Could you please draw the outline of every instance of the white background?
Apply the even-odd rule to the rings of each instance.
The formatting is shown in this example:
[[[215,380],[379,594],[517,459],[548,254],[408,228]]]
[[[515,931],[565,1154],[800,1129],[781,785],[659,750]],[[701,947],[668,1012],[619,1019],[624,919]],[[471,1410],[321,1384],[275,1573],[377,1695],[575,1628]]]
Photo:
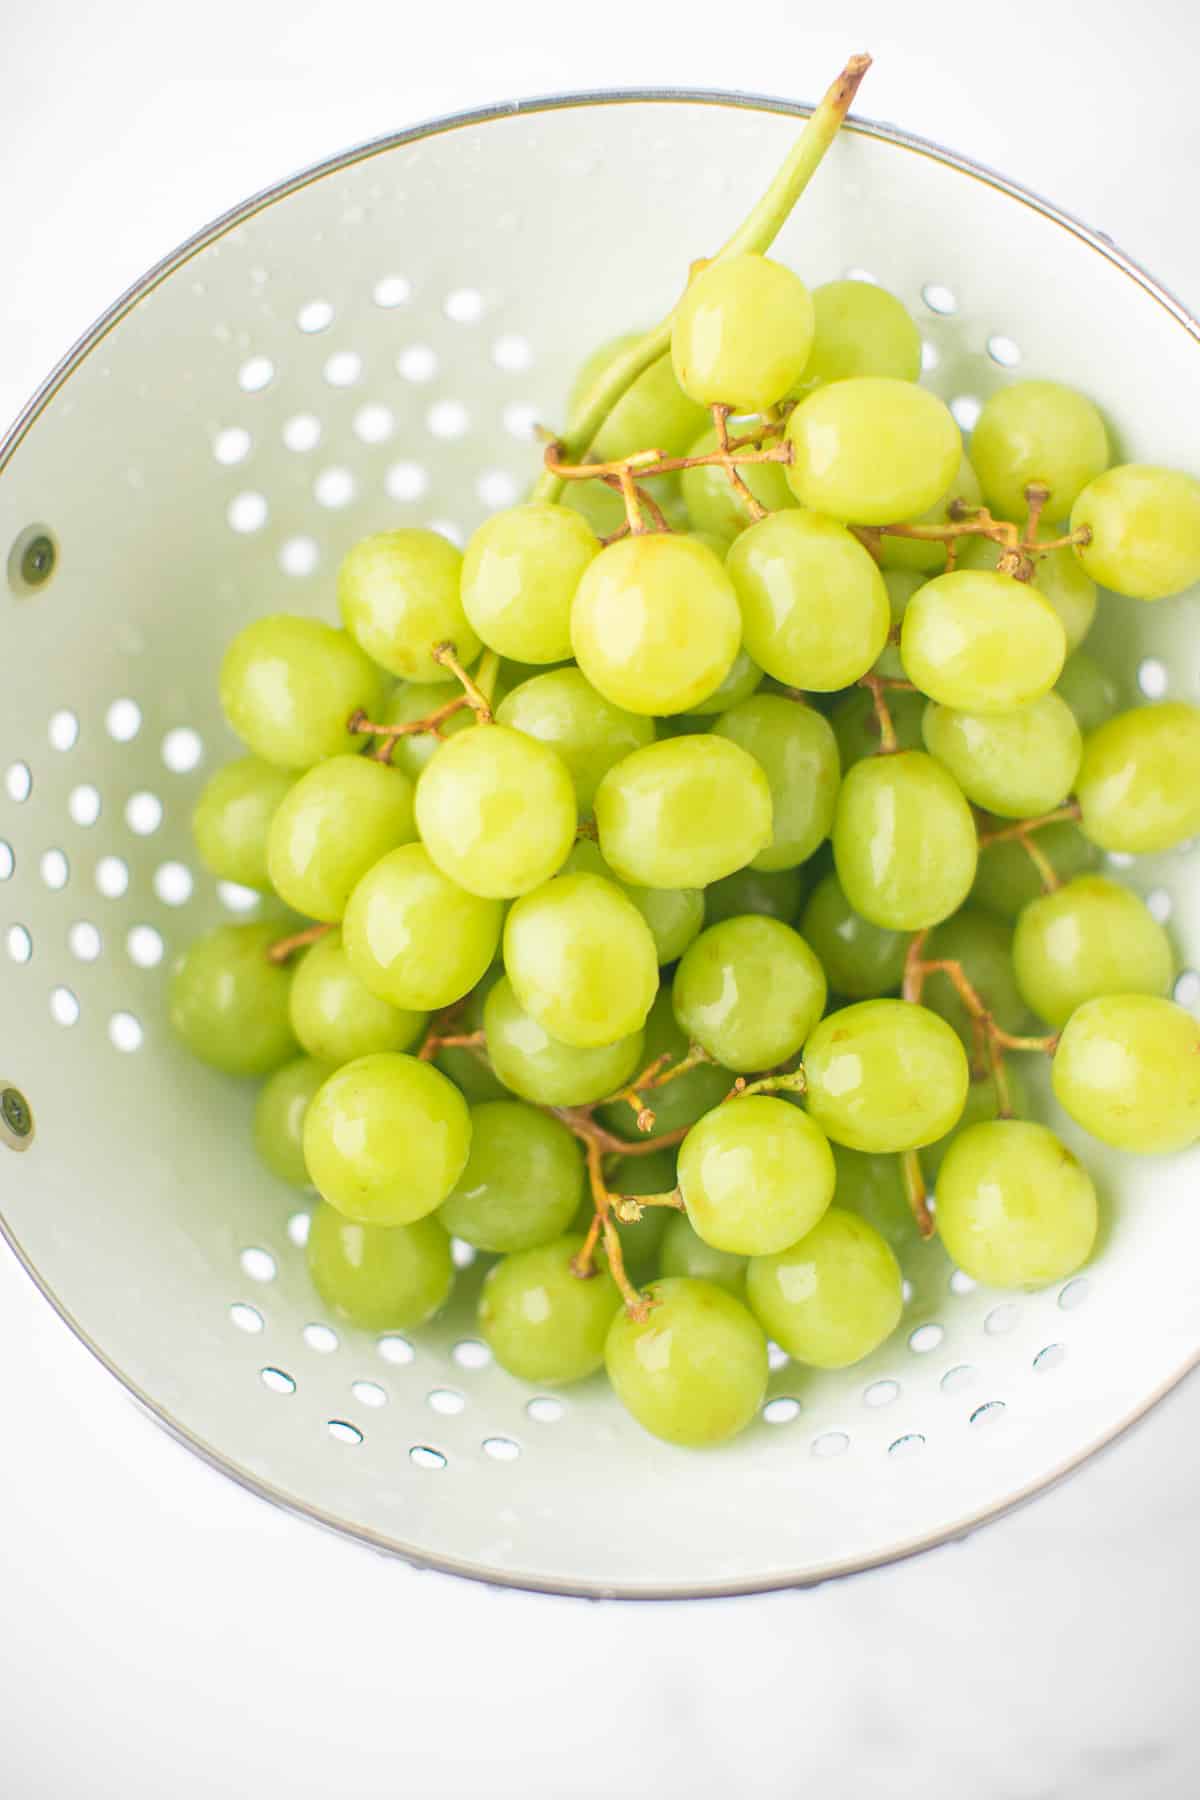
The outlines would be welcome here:
[[[109,1796],[525,1796],[908,1796],[1011,1800],[1183,1796],[1200,1774],[1194,1726],[1200,1382],[1193,1381],[1074,1481],[962,1546],[815,1592],[683,1608],[595,1606],[491,1591],[409,1570],[278,1515],[201,1466],[145,1420],[71,1338],[0,1251],[0,1792],[9,1800],[108,1800]],[[507,97],[574,88],[654,84],[740,87],[813,99],[851,49],[877,55],[860,110],[940,140],[1025,182],[1107,232],[1200,310],[1200,264],[1193,205],[1200,154],[1200,31],[1191,0],[1094,0],[1086,10],[1014,0],[1001,9],[889,0],[810,12],[802,0],[583,4],[218,0],[188,10],[131,0],[101,8],[73,0],[0,1],[6,63],[0,133],[0,420],[12,415],[50,364],[117,292],[197,225],[258,187],[341,146],[440,113]]]

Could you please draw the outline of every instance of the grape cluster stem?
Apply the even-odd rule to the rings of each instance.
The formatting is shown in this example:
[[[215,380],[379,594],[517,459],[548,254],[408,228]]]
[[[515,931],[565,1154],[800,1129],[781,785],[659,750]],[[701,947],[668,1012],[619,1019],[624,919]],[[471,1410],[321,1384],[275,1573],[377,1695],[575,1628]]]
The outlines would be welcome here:
[[[335,928],[332,923],[314,923],[303,929],[278,940],[271,944],[266,951],[266,958],[268,962],[278,965],[286,963],[294,954],[319,940]]]
[[[1050,860],[1035,840],[1034,834],[1043,827],[1064,821],[1078,821],[1081,816],[1081,809],[1077,801],[1072,801],[1039,817],[1024,820],[980,834],[979,843],[981,849],[1006,841],[1017,841],[1033,863],[1046,893],[1054,893],[1062,884]]]

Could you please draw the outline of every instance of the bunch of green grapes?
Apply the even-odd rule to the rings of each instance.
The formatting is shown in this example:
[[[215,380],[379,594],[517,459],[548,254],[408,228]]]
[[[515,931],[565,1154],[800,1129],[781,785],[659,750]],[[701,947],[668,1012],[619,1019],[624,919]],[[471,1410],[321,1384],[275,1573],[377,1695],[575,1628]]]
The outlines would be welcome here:
[[[668,352],[649,362],[577,451],[580,460],[480,526],[462,553],[431,529],[389,529],[353,546],[337,577],[339,625],[268,615],[235,636],[220,671],[221,704],[246,753],[211,777],[194,815],[198,851],[213,875],[274,895],[288,915],[221,927],[190,946],[171,975],[170,1016],[183,1043],[218,1071],[263,1079],[253,1135],[271,1174],[318,1195],[307,1252],[314,1284],[331,1311],[368,1330],[418,1327],[449,1300],[452,1234],[489,1260],[478,1325],[504,1368],[538,1386],[582,1380],[602,1367],[635,1420],[673,1444],[715,1444],[751,1423],[765,1394],[768,1336],[800,1365],[839,1369],[872,1354],[898,1325],[904,1300],[896,1247],[932,1219],[955,1261],[979,1281],[1017,1288],[1059,1280],[1088,1259],[1097,1233],[1096,1190],[1054,1124],[1024,1118],[1026,1083],[1005,1054],[1048,1053],[1060,1110],[1106,1145],[1169,1154],[1200,1138],[1200,1023],[1169,998],[1177,963],[1169,935],[1138,894],[1096,867],[1102,853],[1153,854],[1200,833],[1200,709],[1180,701],[1122,709],[1118,684],[1082,647],[1104,589],[1155,602],[1200,580],[1200,481],[1182,472],[1112,462],[1104,421],[1087,397],[1050,381],[1014,382],[988,400],[968,448],[944,403],[920,383],[920,336],[900,300],[863,281],[810,288],[786,265],[750,250],[700,267],[675,311]],[[623,338],[591,358],[578,383],[577,420],[633,341]],[[645,504],[663,461],[662,506]]]

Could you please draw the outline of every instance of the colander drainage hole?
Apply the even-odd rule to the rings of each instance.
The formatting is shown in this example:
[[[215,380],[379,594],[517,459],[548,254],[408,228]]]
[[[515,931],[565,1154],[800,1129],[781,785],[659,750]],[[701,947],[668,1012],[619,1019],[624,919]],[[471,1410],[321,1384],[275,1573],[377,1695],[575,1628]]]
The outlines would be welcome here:
[[[340,1341],[336,1332],[330,1327],[322,1323],[314,1323],[304,1326],[302,1333],[303,1340],[308,1347],[319,1354],[331,1354],[338,1349]]]
[[[481,1446],[485,1454],[494,1460],[504,1462],[515,1461],[520,1455],[520,1446],[513,1440],[503,1437],[496,1436],[484,1439]]]
[[[335,311],[329,302],[321,300],[313,300],[300,307],[295,321],[300,331],[307,334],[314,334],[324,331],[331,324]]]
[[[250,1247],[243,1250],[239,1259],[242,1270],[252,1280],[263,1283],[272,1281],[276,1278],[277,1266],[274,1257],[267,1251],[258,1247]]]
[[[565,1407],[563,1402],[552,1396],[536,1396],[528,1402],[526,1408],[527,1415],[537,1423],[545,1424],[556,1423],[564,1416]]]
[[[957,298],[952,291],[943,285],[936,283],[928,283],[922,289],[922,299],[928,308],[939,315],[948,316],[957,312],[958,306]]]
[[[378,1344],[379,1353],[384,1360],[395,1365],[404,1365],[412,1363],[415,1358],[415,1352],[411,1343],[403,1337],[396,1334],[389,1334],[379,1339]]]
[[[313,414],[297,414],[287,420],[282,428],[282,437],[286,448],[296,453],[304,453],[314,449],[321,439],[322,429],[320,420]]]
[[[1015,1327],[1020,1315],[1020,1309],[1015,1303],[1005,1302],[993,1308],[985,1317],[984,1328],[989,1335],[1005,1335]]]
[[[768,1424],[777,1425],[792,1423],[801,1410],[800,1402],[793,1397],[781,1396],[770,1400],[762,1407],[762,1417]]]
[[[15,865],[15,859],[11,846],[4,840],[0,839],[0,881],[6,881],[11,878]]]
[[[533,355],[531,346],[526,338],[514,334],[500,337],[493,346],[492,359],[496,366],[508,372],[516,373],[523,372],[531,366]]]
[[[144,1032],[141,1023],[133,1014],[122,1011],[112,1014],[109,1023],[109,1037],[114,1048],[123,1053],[133,1053],[140,1048],[144,1040]]]
[[[113,701],[106,712],[105,725],[109,736],[116,742],[123,743],[132,741],[138,735],[142,722],[141,709],[133,698],[123,697]]]
[[[1081,1304],[1087,1297],[1089,1290],[1089,1284],[1086,1278],[1080,1277],[1068,1283],[1061,1291],[1058,1298],[1058,1305],[1065,1310],[1070,1310]]]
[[[139,836],[148,836],[157,831],[162,822],[164,811],[162,800],[152,792],[141,790],[131,795],[125,806],[125,819],[130,830]]]
[[[76,745],[79,735],[79,722],[77,716],[69,710],[64,709],[53,713],[48,724],[48,739],[51,747],[60,752],[70,751]]]
[[[844,1454],[850,1446],[850,1438],[846,1433],[839,1431],[830,1431],[822,1434],[813,1440],[811,1447],[811,1454],[820,1459],[832,1458]]]
[[[450,1416],[460,1414],[465,1408],[465,1398],[461,1392],[448,1389],[436,1389],[427,1394],[427,1402],[431,1409],[442,1415]]]
[[[925,1354],[937,1348],[944,1338],[944,1327],[934,1322],[928,1322],[918,1327],[911,1333],[908,1341],[910,1349],[919,1354]]]
[[[101,813],[101,798],[97,789],[89,784],[83,784],[73,789],[68,799],[68,812],[75,825],[86,828],[95,824]]]
[[[385,474],[384,487],[390,498],[401,502],[418,500],[426,493],[430,481],[425,470],[419,465],[409,461],[401,461],[392,465]]]
[[[260,1370],[260,1380],[271,1392],[283,1395],[295,1394],[297,1384],[292,1376],[286,1372],[268,1365]]]
[[[394,308],[403,304],[411,297],[411,285],[405,277],[392,275],[380,279],[375,285],[372,296],[376,305],[386,309]]]
[[[1035,1371],[1042,1372],[1052,1371],[1062,1365],[1066,1355],[1066,1347],[1061,1343],[1054,1343],[1043,1348],[1035,1357],[1032,1365]]]
[[[5,772],[4,783],[6,793],[14,803],[21,804],[28,800],[32,789],[32,775],[27,765],[23,762],[17,761],[8,766]]]
[[[1015,367],[1021,360],[1021,351],[1013,340],[1003,335],[993,335],[988,338],[986,348],[990,359],[1003,367]]]
[[[61,986],[53,989],[50,996],[50,1007],[51,1015],[55,1022],[65,1027],[70,1027],[77,1023],[80,1016],[80,1007],[78,999],[70,989]]]
[[[388,1398],[386,1390],[377,1383],[365,1380],[356,1380],[351,1387],[351,1392],[360,1403],[369,1407],[378,1409],[386,1404]]]
[[[178,861],[168,861],[155,870],[153,884],[157,897],[165,904],[171,906],[183,906],[190,898],[195,884],[191,870]]]
[[[863,1397],[864,1402],[868,1407],[879,1408],[893,1403],[900,1394],[899,1384],[893,1380],[886,1379],[873,1382],[864,1390]]]
[[[165,733],[161,747],[162,761],[167,769],[174,773],[189,773],[199,765],[203,756],[203,742],[199,734],[190,727],[176,727]]]
[[[263,1331],[265,1323],[263,1316],[258,1309],[245,1303],[232,1303],[229,1309],[231,1321],[236,1328],[249,1334],[258,1334]]]
[[[128,889],[130,876],[128,866],[121,858],[113,856],[103,856],[97,864],[95,874],[95,880],[98,891],[106,898],[113,899],[122,897]]]
[[[348,1445],[361,1445],[364,1440],[364,1434],[359,1428],[348,1421],[342,1420],[329,1420],[327,1424],[327,1429],[330,1436],[338,1442]]]
[[[144,924],[133,926],[127,934],[126,943],[127,954],[135,966],[146,969],[155,967],[162,961],[165,951],[164,941],[159,932],[152,927]]]
[[[483,296],[476,290],[469,288],[454,290],[447,295],[443,304],[443,310],[447,318],[456,323],[468,324],[477,322],[482,315],[484,308]]]
[[[471,1266],[476,1259],[477,1253],[475,1247],[458,1238],[451,1238],[451,1250],[452,1260],[455,1266],[460,1269]]]
[[[446,1468],[447,1458],[443,1453],[429,1446],[415,1445],[410,1448],[409,1453],[410,1461],[419,1468],[430,1470],[438,1470]]]
[[[303,1248],[307,1245],[311,1224],[311,1215],[306,1212],[298,1212],[290,1216],[287,1223],[287,1234],[290,1242],[298,1247]]]
[[[974,1426],[997,1423],[1006,1410],[1006,1403],[999,1401],[991,1401],[979,1406],[970,1414],[969,1423]]]
[[[10,959],[17,964],[25,964],[30,961],[33,953],[33,940],[27,928],[19,924],[15,924],[9,927],[6,936],[6,947]]]
[[[893,1441],[888,1447],[889,1456],[897,1458],[903,1458],[912,1456],[918,1453],[925,1447],[926,1439],[921,1433],[910,1433],[902,1436]]]
[[[397,371],[406,380],[422,384],[432,379],[438,368],[438,360],[433,350],[425,345],[412,345],[401,351],[396,360]]]
[[[958,1365],[944,1372],[939,1385],[944,1393],[951,1394],[973,1385],[978,1378],[978,1371],[972,1365]]]
[[[470,1369],[479,1369],[485,1367],[491,1360],[491,1352],[487,1345],[477,1340],[462,1340],[453,1347],[452,1354],[454,1361],[462,1367]]]

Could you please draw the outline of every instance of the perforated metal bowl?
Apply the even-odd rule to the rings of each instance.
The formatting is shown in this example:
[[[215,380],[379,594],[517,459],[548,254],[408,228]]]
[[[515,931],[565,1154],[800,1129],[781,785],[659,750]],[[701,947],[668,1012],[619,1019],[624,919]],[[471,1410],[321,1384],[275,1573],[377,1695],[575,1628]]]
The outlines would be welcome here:
[[[472,1325],[479,1269],[465,1269],[451,1310],[411,1342],[330,1325],[303,1268],[307,1202],[263,1173],[249,1149],[250,1092],[197,1066],[167,1035],[164,964],[194,933],[245,906],[195,865],[187,821],[204,775],[237,749],[217,712],[215,675],[224,643],[247,618],[285,608],[332,617],[336,561],[358,536],[393,524],[434,522],[456,537],[522,490],[535,464],[532,421],[558,421],[572,368],[599,339],[664,311],[694,257],[717,245],[777,165],[805,109],[727,94],[631,94],[560,99],[448,120],[352,151],[248,202],[185,245],[119,301],[55,371],[0,447],[0,609],[0,1077],[0,1228],[60,1314],[138,1399],[201,1455],[265,1497],[410,1559],[490,1580],[585,1594],[698,1595],[806,1582],[890,1559],[964,1531],[1051,1482],[1138,1416],[1191,1366],[1200,1350],[1200,1157],[1139,1161],[1102,1150],[1056,1119],[1099,1177],[1107,1223],[1093,1265],[1069,1283],[1023,1298],[984,1292],[953,1271],[939,1246],[912,1245],[903,1328],[869,1362],[841,1375],[811,1374],[778,1359],[762,1421],[723,1452],[677,1452],[646,1437],[597,1380],[559,1395],[534,1394],[493,1366]],[[869,271],[899,294],[922,324],[927,376],[965,427],[1009,370],[1079,383],[1107,410],[1121,455],[1192,465],[1200,394],[1200,328],[1174,300],[1098,235],[989,173],[891,129],[859,124],[844,132],[778,246],[810,282]],[[1136,697],[1196,697],[1200,595],[1154,607],[1108,598],[1091,644]],[[1125,871],[1177,937],[1184,1004],[1200,995],[1200,899],[1194,857],[1174,852]]]

